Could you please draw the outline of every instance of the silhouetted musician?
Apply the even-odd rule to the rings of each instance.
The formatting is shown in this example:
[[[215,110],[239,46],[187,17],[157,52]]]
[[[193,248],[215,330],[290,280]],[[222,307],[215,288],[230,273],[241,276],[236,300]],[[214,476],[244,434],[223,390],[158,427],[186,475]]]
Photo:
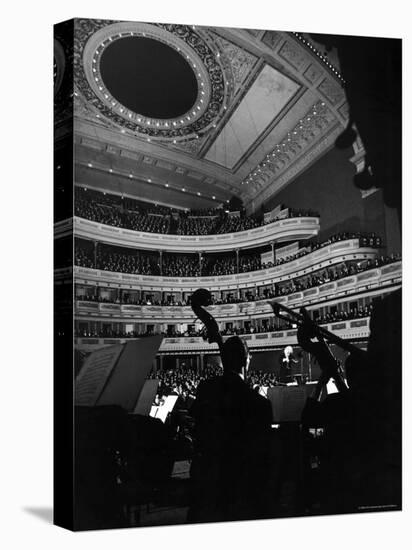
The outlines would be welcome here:
[[[223,346],[224,375],[203,381],[199,386],[196,400],[191,410],[195,423],[195,455],[192,463],[191,476],[193,487],[193,496],[189,519],[192,522],[235,520],[264,517],[268,501],[265,491],[269,475],[270,460],[269,451],[269,440],[272,414],[270,402],[251,389],[243,379],[243,373],[247,371],[250,356],[246,343],[236,335],[226,341]]]

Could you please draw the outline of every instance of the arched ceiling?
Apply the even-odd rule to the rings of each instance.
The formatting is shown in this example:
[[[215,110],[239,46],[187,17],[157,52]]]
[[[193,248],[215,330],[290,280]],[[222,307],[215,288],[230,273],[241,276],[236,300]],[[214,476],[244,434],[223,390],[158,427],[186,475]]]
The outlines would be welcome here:
[[[306,35],[287,32],[76,19],[74,25],[74,89],[76,182],[161,203],[188,208],[214,207],[235,195],[240,196],[251,211],[255,210],[329,149],[347,121],[348,109],[335,53],[327,53]]]

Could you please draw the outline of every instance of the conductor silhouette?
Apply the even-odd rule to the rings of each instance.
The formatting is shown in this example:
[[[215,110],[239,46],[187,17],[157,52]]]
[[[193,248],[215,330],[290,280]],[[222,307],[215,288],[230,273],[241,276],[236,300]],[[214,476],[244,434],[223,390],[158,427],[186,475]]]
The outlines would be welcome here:
[[[297,363],[298,361],[294,359],[292,346],[289,345],[285,347],[279,359],[280,370],[279,373],[279,381],[282,383],[289,383],[293,381],[292,365]]]

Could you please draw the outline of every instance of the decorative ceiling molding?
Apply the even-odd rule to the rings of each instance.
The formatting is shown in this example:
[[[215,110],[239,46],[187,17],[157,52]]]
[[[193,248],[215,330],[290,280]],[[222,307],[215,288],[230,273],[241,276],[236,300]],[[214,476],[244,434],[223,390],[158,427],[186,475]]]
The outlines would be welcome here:
[[[287,112],[303,92],[299,83],[287,77],[269,64],[263,63],[259,65],[252,81],[249,81],[241,100],[236,103],[221,131],[207,151],[206,158],[211,161],[235,172],[241,167],[251,154],[266,137],[279,120],[283,113]]]
[[[340,103],[345,99],[345,94],[342,86],[330,77],[326,77],[317,87],[320,93],[330,102],[333,107]]]
[[[176,171],[182,170],[184,174],[188,170],[201,172],[207,178],[212,180],[216,187],[227,192],[237,192],[238,188],[233,178],[226,178],[222,169],[198,159],[192,154],[185,154],[181,151],[176,150],[174,146],[162,144],[158,142],[147,143],[146,140],[139,140],[135,137],[127,133],[119,135],[119,128],[106,127],[95,121],[86,120],[80,116],[75,118],[75,137],[76,143],[82,146],[82,161],[87,161],[88,157],[87,148],[92,156],[96,146],[102,154],[108,153],[113,157],[106,160],[107,168],[111,166],[114,156],[124,156],[121,151],[133,152],[150,157],[154,159],[169,162],[176,167]],[[89,142],[94,144],[91,148]]]
[[[253,191],[255,192],[262,188],[280,172],[293,162],[296,157],[309,148],[312,143],[332,124],[336,122],[336,118],[332,112],[323,101],[318,100],[311,108],[301,120],[286,134],[281,142],[277,144],[273,150],[267,154],[263,161],[252,170],[246,179],[243,180],[242,185],[251,186]]]
[[[267,181],[267,183],[262,190],[256,189],[256,194],[246,202],[247,209],[254,211],[260,207],[264,202],[268,200],[276,193],[280,191],[283,187],[311,165],[324,153],[328,151],[333,145],[336,139],[343,129],[342,124],[335,120],[335,124],[331,125],[322,139],[318,140],[312,147],[298,158],[280,174]]]
[[[291,33],[307,48],[315,55],[316,55],[321,63],[332,73],[334,77],[338,79],[344,83],[344,80],[340,72],[339,59],[335,48],[326,54],[322,54],[318,44],[307,34],[298,33],[298,32]]]
[[[89,103],[104,116],[119,126],[149,139],[166,141],[195,139],[212,128],[213,123],[226,107],[228,96],[225,84],[226,78],[217,57],[199,31],[195,31],[192,27],[179,25],[151,24],[78,19],[75,26],[75,56],[74,63],[76,87]],[[191,66],[198,82],[198,96],[195,104],[190,111],[174,119],[153,119],[134,112],[120,104],[116,98],[112,97],[101,77],[99,65],[102,52],[112,41],[131,36],[142,36],[154,39],[166,44],[181,54]]]
[[[97,154],[108,172],[112,164],[120,170],[128,168],[127,162],[135,161],[136,174],[140,168],[145,177],[150,177],[146,169],[152,169],[153,181],[161,178],[186,188],[197,181],[199,192],[203,192],[202,186],[216,187],[216,195],[240,195],[249,206],[261,204],[328,150],[332,143],[330,135],[338,134],[347,123],[349,113],[345,93],[338,75],[328,64],[339,70],[334,63],[314,41],[310,43],[306,34],[267,30],[255,30],[121,22],[77,19],[75,23],[75,127],[81,149],[81,163],[92,161]],[[143,126],[143,117],[126,109],[121,113],[116,101],[93,76],[98,74],[99,55],[112,42],[133,33],[160,41],[179,51],[204,80],[202,107],[178,127],[173,127],[173,121],[151,120]],[[218,164],[206,156],[236,113],[238,107],[265,65],[269,65],[300,85],[301,90],[291,102],[286,104],[269,126],[257,132],[257,147],[248,147],[240,158],[234,171]],[[209,121],[204,120],[212,102],[216,105]],[[254,109],[264,111],[263,103],[256,102]],[[187,173],[198,173],[200,178],[193,180]],[[221,147],[230,145],[222,137]],[[273,98],[276,101],[277,91],[272,90]],[[199,123],[206,123],[199,132]],[[153,159],[150,165],[143,158]],[[164,164],[174,167],[168,170]]]
[[[271,49],[273,50],[276,48],[280,41],[283,37],[283,33],[278,31],[266,31],[262,37],[261,39],[263,43]]]
[[[226,73],[231,75],[232,87],[234,95],[239,91],[258,61],[258,57],[253,55],[244,49],[227,40],[215,33],[210,33],[219,48],[221,62],[226,69]]]
[[[208,182],[217,183],[215,179],[200,173],[189,167],[183,167],[177,164],[157,157],[126,149],[122,147],[115,147],[103,144],[98,140],[91,139],[83,136],[75,135],[75,142],[79,145],[88,149],[116,156],[130,159],[137,163],[141,162],[162,168],[171,171],[175,171],[180,174],[196,174],[196,180],[202,180],[208,178]],[[85,160],[78,159],[79,164],[80,162],[86,163]]]

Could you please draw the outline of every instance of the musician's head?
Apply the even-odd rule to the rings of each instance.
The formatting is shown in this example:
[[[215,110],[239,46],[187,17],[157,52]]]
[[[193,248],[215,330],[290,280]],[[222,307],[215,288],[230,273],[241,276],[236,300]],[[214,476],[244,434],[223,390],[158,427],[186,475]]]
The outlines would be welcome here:
[[[238,336],[232,336],[225,341],[223,345],[222,361],[224,370],[226,372],[235,372],[239,374],[248,369],[251,357],[248,347],[245,341]]]
[[[291,356],[293,354],[293,350],[292,346],[289,345],[284,348],[284,355],[287,357]]]

